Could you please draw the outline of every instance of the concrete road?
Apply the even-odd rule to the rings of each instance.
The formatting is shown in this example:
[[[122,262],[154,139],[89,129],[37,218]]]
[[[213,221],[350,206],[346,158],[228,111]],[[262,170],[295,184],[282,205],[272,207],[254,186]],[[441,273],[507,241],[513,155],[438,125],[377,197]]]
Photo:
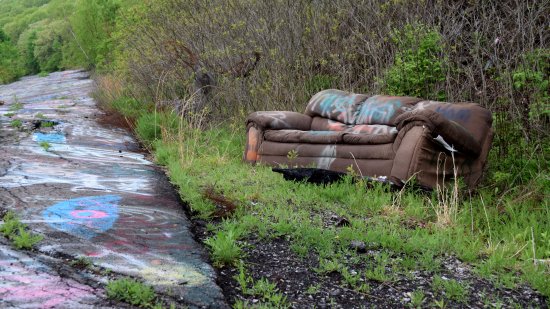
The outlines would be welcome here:
[[[12,84],[0,86],[0,210],[13,210],[32,231],[44,236],[34,252],[16,251],[4,239],[0,244],[0,307],[60,308],[109,307],[103,287],[109,276],[93,275],[74,267],[59,267],[70,259],[85,258],[107,273],[136,277],[155,287],[158,292],[168,298],[191,307],[226,308],[220,288],[215,283],[215,273],[205,258],[205,252],[194,240],[189,228],[189,222],[176,193],[161,170],[147,159],[130,133],[122,128],[97,123],[102,116],[90,94],[95,85],[84,71],[66,71],[51,74],[46,77],[28,77]],[[53,121],[53,128],[48,121]]]

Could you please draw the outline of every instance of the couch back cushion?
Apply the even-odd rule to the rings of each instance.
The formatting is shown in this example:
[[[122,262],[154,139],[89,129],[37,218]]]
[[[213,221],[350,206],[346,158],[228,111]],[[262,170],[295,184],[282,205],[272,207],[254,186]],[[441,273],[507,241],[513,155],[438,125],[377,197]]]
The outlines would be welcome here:
[[[467,130],[474,138],[477,141],[481,144],[489,133],[492,123],[492,116],[490,111],[474,103],[451,103],[432,101],[422,101],[414,106],[414,109],[426,109],[434,111],[440,114],[446,118],[459,124]]]
[[[421,99],[410,97],[387,96],[383,95],[375,95],[377,96],[370,97],[357,108],[355,120],[355,124],[360,125],[384,125],[395,126],[395,118],[406,111],[411,109],[413,105],[421,101]]]
[[[358,106],[368,98],[368,96],[363,94],[357,94],[333,89],[329,89],[320,92],[314,95],[309,102],[306,108],[305,114],[313,117],[317,116],[346,124],[354,124]]]

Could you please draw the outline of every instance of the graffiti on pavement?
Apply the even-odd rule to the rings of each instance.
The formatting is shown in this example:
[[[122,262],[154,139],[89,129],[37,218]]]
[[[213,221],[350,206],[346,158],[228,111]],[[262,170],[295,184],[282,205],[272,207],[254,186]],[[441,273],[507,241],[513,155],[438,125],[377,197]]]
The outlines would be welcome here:
[[[112,228],[118,217],[118,203],[122,198],[117,195],[106,195],[104,196],[95,196],[72,199],[55,204],[44,210],[42,214],[47,223],[53,228],[81,238],[90,239]]]

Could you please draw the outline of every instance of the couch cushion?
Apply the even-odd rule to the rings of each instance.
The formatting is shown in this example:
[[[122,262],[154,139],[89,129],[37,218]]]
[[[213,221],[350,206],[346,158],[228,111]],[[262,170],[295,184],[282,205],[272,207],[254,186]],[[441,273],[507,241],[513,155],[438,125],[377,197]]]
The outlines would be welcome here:
[[[311,126],[311,130],[322,131],[335,131],[348,132],[359,133],[382,134],[390,134],[398,131],[394,126],[381,125],[349,125],[336,121],[320,117],[314,117]]]
[[[363,94],[356,94],[333,89],[329,89],[320,92],[313,96],[309,102],[306,108],[305,114],[313,117],[318,116],[340,122],[346,124],[354,124],[358,106],[368,98],[368,96]]]
[[[314,117],[311,123],[311,130],[320,131],[343,131],[352,126],[348,125],[341,122],[321,117]]]
[[[261,156],[287,156],[291,151],[295,151],[298,157],[325,157],[328,155],[338,158],[357,159],[393,159],[395,155],[392,144],[355,145],[343,144],[324,144],[290,143],[285,143],[266,141],[261,144],[259,152]]]
[[[395,118],[404,112],[411,109],[413,105],[422,100],[421,99],[410,97],[403,97],[391,96],[377,95],[369,98],[359,106],[357,110],[354,124],[369,124],[367,125],[377,124],[395,126]]]
[[[369,145],[382,144],[393,143],[397,135],[397,131],[387,134],[380,134],[358,133],[346,133],[343,137],[343,143],[347,144],[360,145]]]
[[[341,143],[342,141],[343,132],[329,131],[311,131],[289,130],[267,130],[264,134],[265,140],[276,142],[289,143],[300,143],[323,144],[332,144]]]

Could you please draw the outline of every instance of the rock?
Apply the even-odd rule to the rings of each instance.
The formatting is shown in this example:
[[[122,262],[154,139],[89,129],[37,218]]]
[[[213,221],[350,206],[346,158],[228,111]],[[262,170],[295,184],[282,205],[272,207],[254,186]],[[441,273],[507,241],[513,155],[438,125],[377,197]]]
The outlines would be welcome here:
[[[362,241],[355,240],[351,241],[350,246],[349,244],[350,249],[355,250],[359,253],[366,253],[367,249],[367,248],[366,244]]]

